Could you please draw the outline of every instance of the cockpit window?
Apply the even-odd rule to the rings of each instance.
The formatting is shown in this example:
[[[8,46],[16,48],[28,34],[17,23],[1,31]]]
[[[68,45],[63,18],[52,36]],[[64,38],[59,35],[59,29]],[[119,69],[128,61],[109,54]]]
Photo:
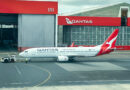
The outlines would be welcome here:
[[[28,53],[28,51],[25,51],[25,53]]]

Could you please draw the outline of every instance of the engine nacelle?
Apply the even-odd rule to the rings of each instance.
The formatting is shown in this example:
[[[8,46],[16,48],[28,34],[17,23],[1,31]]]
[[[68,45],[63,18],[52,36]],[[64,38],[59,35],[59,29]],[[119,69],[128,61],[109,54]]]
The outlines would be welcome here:
[[[70,59],[66,56],[58,56],[58,61],[68,61]]]

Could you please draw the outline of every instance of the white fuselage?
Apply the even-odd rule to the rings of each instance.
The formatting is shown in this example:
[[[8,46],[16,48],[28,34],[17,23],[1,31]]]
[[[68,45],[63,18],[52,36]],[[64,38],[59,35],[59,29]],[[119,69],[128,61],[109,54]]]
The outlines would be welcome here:
[[[25,52],[20,53],[20,56],[27,57],[52,57],[65,56],[69,57],[74,56],[72,57],[79,56],[96,56],[100,50],[102,48],[99,46],[95,46],[97,47],[47,47],[41,48],[43,47],[39,48],[34,48],[23,51]]]

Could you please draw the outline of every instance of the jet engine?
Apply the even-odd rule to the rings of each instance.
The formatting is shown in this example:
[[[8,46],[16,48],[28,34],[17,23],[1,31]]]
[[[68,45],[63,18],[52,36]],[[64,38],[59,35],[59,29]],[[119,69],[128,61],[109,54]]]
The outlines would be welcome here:
[[[66,56],[58,56],[58,61],[68,61],[70,59]]]

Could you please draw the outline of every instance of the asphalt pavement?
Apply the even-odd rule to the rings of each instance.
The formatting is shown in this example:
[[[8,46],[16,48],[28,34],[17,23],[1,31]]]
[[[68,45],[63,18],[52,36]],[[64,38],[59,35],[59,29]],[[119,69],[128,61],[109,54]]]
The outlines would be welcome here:
[[[129,90],[130,88],[130,51],[117,51],[119,52],[114,52],[108,55],[105,55],[97,57],[95,57],[75,58],[75,61],[71,62],[57,62],[55,59],[51,58],[52,59],[44,58],[34,58],[30,59],[33,61],[27,63],[23,62],[26,58],[19,57],[17,52],[2,52],[0,53],[0,57],[4,57],[15,54],[17,58],[18,62],[14,63],[0,63],[0,88],[3,89],[8,89],[21,88],[27,90],[31,89],[35,90],[36,88],[41,89],[41,90],[45,88],[49,90],[51,89],[56,90],[61,90],[61,88],[65,90],[72,88],[77,88],[77,90],[91,90],[103,88],[102,90]],[[22,62],[20,61],[23,60]]]

